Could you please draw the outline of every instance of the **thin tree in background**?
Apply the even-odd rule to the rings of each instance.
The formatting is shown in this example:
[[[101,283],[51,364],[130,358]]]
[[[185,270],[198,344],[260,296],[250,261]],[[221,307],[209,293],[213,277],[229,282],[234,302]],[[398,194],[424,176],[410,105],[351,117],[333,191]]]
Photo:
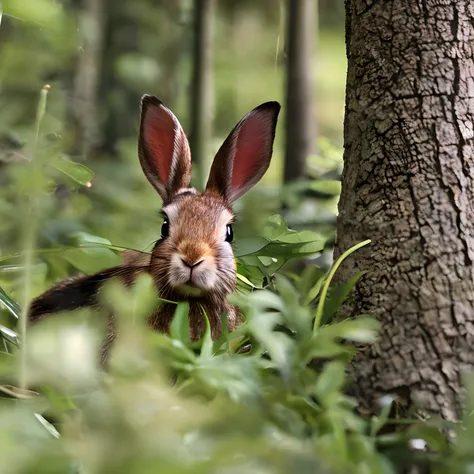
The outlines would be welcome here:
[[[287,25],[288,45],[287,43],[288,53],[286,91],[286,144],[284,170],[284,182],[291,182],[305,177],[306,161],[309,154],[313,151],[314,139],[316,135],[315,122],[312,111],[312,76],[311,51],[315,32],[314,17],[316,3],[312,0],[288,0],[287,6],[288,21]]]
[[[76,123],[76,133],[74,147],[75,151],[87,157],[94,148],[98,146],[101,139],[100,132],[100,114],[98,98],[99,94],[104,44],[104,37],[106,13],[106,0],[85,0],[79,12],[79,29],[82,39],[82,50],[78,57],[77,67],[74,84],[74,104],[72,112]]]
[[[214,0],[194,0],[194,34],[193,69],[191,89],[191,113],[190,144],[193,160],[198,166],[199,173],[198,180],[202,184],[203,167],[206,159],[207,145],[211,136],[212,116],[212,46],[213,30]]]
[[[383,329],[380,341],[368,350],[361,351],[354,368],[356,394],[363,405],[372,410],[377,396],[389,392],[398,395],[398,399],[414,409],[439,414],[448,419],[457,419],[462,398],[462,373],[474,366],[474,166],[473,110],[474,84],[474,13],[471,2],[464,0],[405,2],[400,0],[374,2],[368,6],[366,0],[346,0],[348,68],[346,102],[344,168],[337,229],[336,256],[355,244],[370,237],[372,244],[354,254],[341,269],[341,279],[348,279],[359,271],[367,271],[347,307],[348,315],[372,314],[380,319]]]
[[[186,9],[182,0],[174,0],[172,1],[163,1],[161,5],[164,14],[160,21],[159,25],[161,42],[161,54],[158,61],[163,70],[160,96],[170,109],[175,110],[178,108],[179,99],[182,89],[181,73],[182,59],[187,50],[189,41],[183,30],[187,27],[186,20]]]

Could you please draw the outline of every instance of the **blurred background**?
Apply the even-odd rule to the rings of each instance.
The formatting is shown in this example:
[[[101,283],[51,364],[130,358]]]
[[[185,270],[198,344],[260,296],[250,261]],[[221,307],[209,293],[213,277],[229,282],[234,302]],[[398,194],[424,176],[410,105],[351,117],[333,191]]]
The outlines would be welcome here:
[[[342,134],[346,64],[344,41],[343,1],[328,0],[93,0],[5,0],[1,3],[0,46],[0,260],[2,267],[0,282],[15,295],[15,285],[10,284],[16,267],[11,257],[28,245],[45,249],[103,239],[117,246],[145,249],[158,237],[160,227],[159,198],[143,176],[136,156],[140,97],[145,93],[157,95],[174,111],[190,138],[198,188],[206,175],[215,152],[235,124],[247,112],[264,101],[278,100],[282,105],[272,164],[261,184],[236,206],[241,220],[235,231],[237,238],[257,233],[263,218],[274,212],[282,213],[291,227],[317,230],[332,242],[342,166]],[[46,251],[34,270],[42,275],[42,284],[34,289],[35,294],[53,281],[78,271],[90,271],[116,262],[112,256],[95,261],[95,265],[85,265],[78,255],[58,258]],[[37,128],[40,91],[46,83],[50,86],[41,119]],[[23,236],[31,234],[29,245],[24,243]],[[26,226],[33,226],[35,231],[25,232]]]

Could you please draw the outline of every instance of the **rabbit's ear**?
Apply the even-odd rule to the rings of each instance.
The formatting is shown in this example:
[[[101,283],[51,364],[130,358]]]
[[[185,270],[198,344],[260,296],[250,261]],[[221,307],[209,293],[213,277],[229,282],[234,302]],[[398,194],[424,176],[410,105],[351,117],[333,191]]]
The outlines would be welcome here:
[[[280,106],[279,102],[267,102],[257,107],[243,117],[228,136],[219,150],[213,162],[206,188],[206,192],[217,193],[229,202],[233,202],[250,189],[260,180],[268,168],[271,160],[275,132]]]
[[[141,116],[139,142],[139,157],[142,168],[147,178],[157,191],[164,202],[168,202],[178,190],[189,186],[191,175],[191,159],[188,141],[184,132],[178,120],[172,112],[156,97],[144,94],[141,101]]]

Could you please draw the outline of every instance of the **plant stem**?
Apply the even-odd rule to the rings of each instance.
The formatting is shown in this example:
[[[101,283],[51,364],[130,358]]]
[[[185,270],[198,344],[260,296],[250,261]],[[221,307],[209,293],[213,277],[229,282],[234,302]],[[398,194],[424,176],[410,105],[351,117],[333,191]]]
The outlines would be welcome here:
[[[321,319],[323,314],[324,305],[326,297],[331,281],[339,267],[346,258],[354,252],[360,248],[370,243],[372,241],[369,239],[355,245],[342,254],[335,263],[332,267],[324,284],[322,289],[320,298],[317,309],[314,323],[313,332],[314,334],[319,328],[321,323]]]
[[[27,369],[26,346],[26,340],[30,299],[31,295],[32,269],[36,239],[36,232],[38,220],[38,209],[35,195],[27,197],[27,208],[24,233],[24,281],[22,298],[21,303],[21,312],[19,320],[19,330],[22,347],[20,355],[19,387],[26,390],[27,384]],[[33,168],[37,168],[39,165],[37,158],[41,123],[45,113],[47,100],[47,96],[50,86],[46,84],[41,91],[36,116],[36,129],[34,151],[31,164]]]

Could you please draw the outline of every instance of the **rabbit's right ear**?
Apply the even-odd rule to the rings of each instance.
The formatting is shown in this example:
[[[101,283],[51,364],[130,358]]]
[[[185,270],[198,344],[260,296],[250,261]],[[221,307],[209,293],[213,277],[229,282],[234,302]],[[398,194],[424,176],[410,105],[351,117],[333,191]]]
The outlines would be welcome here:
[[[269,166],[272,155],[273,145],[280,106],[279,102],[267,102],[255,108],[243,117],[230,133],[217,153],[212,164],[206,188],[206,192],[220,195],[230,204],[250,189],[262,178]]]
[[[177,118],[156,96],[144,95],[141,101],[141,114],[140,131],[138,148],[140,164],[147,178],[160,195],[164,203],[169,202],[174,194],[181,188],[189,187],[191,176],[191,159],[189,146],[187,138]]]

